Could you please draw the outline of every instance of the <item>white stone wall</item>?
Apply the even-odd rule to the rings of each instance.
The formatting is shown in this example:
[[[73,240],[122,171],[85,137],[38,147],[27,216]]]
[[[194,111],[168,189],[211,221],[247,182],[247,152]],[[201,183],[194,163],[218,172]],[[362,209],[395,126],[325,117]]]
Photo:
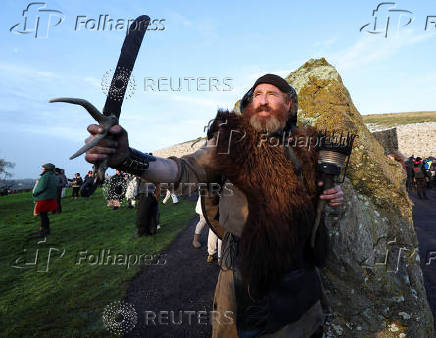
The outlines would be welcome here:
[[[193,144],[195,145],[191,146],[195,141],[186,142],[174,145],[174,146],[169,147],[157,150],[152,152],[155,156],[166,158],[170,156],[174,156],[179,157],[195,152],[203,143],[204,145],[205,139],[203,139]]]
[[[396,126],[397,131],[399,151],[407,157],[412,155],[421,157],[436,156],[436,122],[426,122],[422,123],[419,123]],[[367,126],[371,132],[385,129],[387,128],[380,128],[373,124],[367,124]]]

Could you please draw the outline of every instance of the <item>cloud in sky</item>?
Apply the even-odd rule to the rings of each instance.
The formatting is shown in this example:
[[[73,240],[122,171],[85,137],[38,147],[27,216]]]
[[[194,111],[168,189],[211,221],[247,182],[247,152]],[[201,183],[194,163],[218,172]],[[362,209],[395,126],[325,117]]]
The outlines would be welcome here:
[[[0,63],[0,70],[9,73],[9,75],[16,76],[20,77],[23,76],[27,78],[31,77],[31,78],[43,80],[50,80],[55,79],[60,77],[57,74],[47,71],[36,70],[31,67],[20,65],[16,65],[8,63]]]
[[[435,37],[436,33],[427,32],[423,33],[419,33],[412,29],[405,29],[399,33],[388,38],[384,38],[381,36],[376,36],[365,34],[357,41],[351,45],[351,46],[331,54],[330,57],[337,66],[340,71],[347,71],[361,68],[389,58],[400,52],[401,48],[409,47],[428,40]]]
[[[169,20],[175,23],[178,23],[186,27],[190,27],[193,25],[191,20],[189,19],[185,16],[177,12],[172,11],[167,15],[169,19]]]
[[[87,76],[83,78],[83,80],[95,88],[101,90],[101,80],[98,79],[94,77],[90,76]]]
[[[331,47],[337,40],[336,36],[331,38],[326,40],[318,41],[317,41],[313,43],[313,47],[318,47],[316,48],[323,47]]]

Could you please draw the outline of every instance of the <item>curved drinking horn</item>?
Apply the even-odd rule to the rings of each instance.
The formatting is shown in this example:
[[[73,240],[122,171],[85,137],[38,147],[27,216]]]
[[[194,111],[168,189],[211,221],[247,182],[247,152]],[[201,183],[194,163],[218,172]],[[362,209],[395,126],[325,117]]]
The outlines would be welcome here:
[[[49,101],[50,103],[57,102],[62,102],[80,105],[86,109],[89,113],[100,125],[104,130],[103,134],[96,136],[92,141],[88,143],[83,146],[70,157],[70,159],[74,159],[87,151],[93,147],[101,140],[106,137],[110,128],[118,123],[118,118],[112,114],[107,116],[103,114],[93,105],[88,101],[83,99],[75,98],[57,98]],[[105,172],[108,167],[107,160],[104,160],[99,163],[95,165],[96,177],[94,182],[100,182],[104,181]]]

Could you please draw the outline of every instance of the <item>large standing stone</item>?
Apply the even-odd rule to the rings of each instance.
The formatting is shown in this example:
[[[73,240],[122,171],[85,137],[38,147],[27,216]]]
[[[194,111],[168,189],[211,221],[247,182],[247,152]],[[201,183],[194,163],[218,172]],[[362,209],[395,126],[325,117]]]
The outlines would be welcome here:
[[[427,301],[422,272],[419,264],[418,243],[412,220],[412,204],[406,192],[404,182],[404,172],[399,164],[385,157],[383,148],[366,127],[339,75],[335,68],[323,58],[315,60],[311,59],[287,77],[288,82],[297,90],[299,101],[299,125],[309,124],[321,129],[349,131],[358,135],[355,144],[346,178],[342,186],[346,202],[339,211],[332,208],[328,218],[328,224],[332,247],[327,267],[321,272],[332,312],[327,321],[327,336],[362,337],[432,337],[434,334],[432,314]]]

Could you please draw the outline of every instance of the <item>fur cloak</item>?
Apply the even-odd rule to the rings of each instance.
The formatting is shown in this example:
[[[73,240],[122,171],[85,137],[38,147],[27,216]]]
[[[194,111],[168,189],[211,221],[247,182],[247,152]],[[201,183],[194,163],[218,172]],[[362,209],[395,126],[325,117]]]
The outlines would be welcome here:
[[[219,111],[209,130],[208,136],[214,134],[217,138],[216,155],[211,165],[219,174],[225,176],[247,196],[249,214],[239,243],[238,264],[242,278],[248,285],[252,293],[263,294],[280,279],[283,273],[292,268],[298,268],[308,264],[307,249],[315,217],[316,203],[318,198],[316,183],[317,153],[314,148],[317,134],[314,128],[297,128],[292,131],[292,136],[280,141],[281,145],[276,145],[279,140],[255,130],[243,116],[227,111]],[[294,163],[288,156],[286,147],[290,147],[302,165],[300,176]]]

